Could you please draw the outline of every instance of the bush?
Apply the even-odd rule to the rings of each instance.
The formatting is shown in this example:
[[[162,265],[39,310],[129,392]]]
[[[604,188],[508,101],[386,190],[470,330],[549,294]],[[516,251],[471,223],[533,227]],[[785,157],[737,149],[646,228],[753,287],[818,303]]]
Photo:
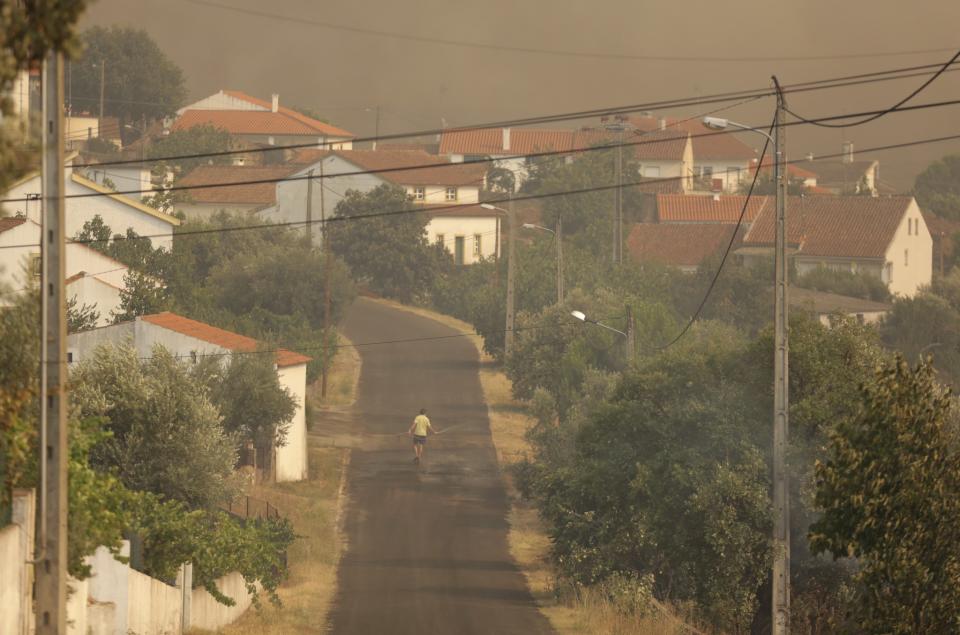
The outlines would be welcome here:
[[[881,302],[888,302],[891,297],[889,290],[884,282],[877,277],[869,275],[837,270],[824,267],[819,267],[799,277],[796,282],[797,286],[823,292],[827,292]]]

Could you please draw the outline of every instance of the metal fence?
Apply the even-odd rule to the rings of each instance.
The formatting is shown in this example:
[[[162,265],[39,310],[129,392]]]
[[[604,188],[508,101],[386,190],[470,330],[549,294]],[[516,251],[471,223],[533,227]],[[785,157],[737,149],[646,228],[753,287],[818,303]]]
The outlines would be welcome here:
[[[280,517],[280,514],[276,507],[265,501],[248,496],[243,496],[233,501],[222,507],[225,511],[241,519],[276,519]]]

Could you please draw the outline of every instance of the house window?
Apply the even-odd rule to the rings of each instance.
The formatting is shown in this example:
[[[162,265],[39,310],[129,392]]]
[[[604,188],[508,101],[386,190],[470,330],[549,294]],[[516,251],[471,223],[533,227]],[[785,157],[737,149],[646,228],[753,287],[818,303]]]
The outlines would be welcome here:
[[[904,266],[908,266],[908,258],[909,254],[908,253],[908,249],[905,249],[904,252]]]
[[[477,260],[482,257],[482,253],[481,234],[474,234],[474,245],[473,254]]]
[[[704,179],[708,179],[712,178],[713,174],[713,166],[702,166],[702,171],[701,175]]]
[[[454,260],[456,265],[461,265],[465,264],[465,236],[455,236],[454,253]]]
[[[413,198],[417,201],[421,201],[425,200],[425,188],[422,186],[418,186],[413,188]]]
[[[457,201],[458,197],[458,187],[447,187],[445,197],[446,201],[450,202],[453,201]]]
[[[436,237],[436,242],[442,246],[444,246],[445,240],[445,235],[443,234],[437,234]]]
[[[643,168],[643,176],[647,178],[660,178],[660,166],[647,166]]]
[[[68,364],[73,362],[73,352],[68,351],[67,354],[67,362]]]
[[[728,182],[735,183],[741,183],[741,167],[727,167],[727,176]]]

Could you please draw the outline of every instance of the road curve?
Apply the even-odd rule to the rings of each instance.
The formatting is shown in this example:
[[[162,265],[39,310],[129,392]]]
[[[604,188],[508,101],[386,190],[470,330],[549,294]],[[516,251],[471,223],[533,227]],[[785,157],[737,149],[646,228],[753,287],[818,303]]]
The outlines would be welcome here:
[[[551,632],[548,623],[536,607],[508,550],[506,517],[508,506],[491,440],[487,413],[478,376],[478,357],[473,345],[464,338],[360,347],[363,363],[355,414],[364,436],[361,446],[354,450],[348,471],[348,499],[345,521],[346,551],[339,565],[337,595],[329,616],[329,628],[335,634],[530,634]],[[456,332],[433,320],[366,299],[359,299],[350,310],[344,325],[347,336],[356,343],[450,335]],[[425,407],[436,429],[449,431],[430,438],[422,467],[413,465],[410,439],[404,434],[420,407]]]

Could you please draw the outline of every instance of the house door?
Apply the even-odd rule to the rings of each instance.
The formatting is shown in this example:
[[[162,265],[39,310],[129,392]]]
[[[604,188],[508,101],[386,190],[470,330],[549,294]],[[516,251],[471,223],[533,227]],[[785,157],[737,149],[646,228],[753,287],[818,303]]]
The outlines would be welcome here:
[[[464,265],[464,258],[465,240],[464,236],[455,236],[455,247],[454,252],[455,264],[460,265]]]

